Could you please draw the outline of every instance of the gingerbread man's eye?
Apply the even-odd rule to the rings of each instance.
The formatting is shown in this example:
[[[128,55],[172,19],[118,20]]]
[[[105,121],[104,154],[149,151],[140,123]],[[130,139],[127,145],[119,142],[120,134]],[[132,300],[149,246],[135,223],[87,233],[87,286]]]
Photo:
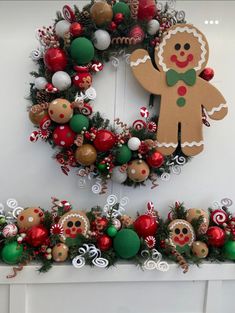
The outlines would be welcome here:
[[[81,222],[80,221],[76,221],[75,224],[76,227],[80,227],[81,226]]]
[[[182,232],[184,233],[182,234],[187,234],[188,232],[187,228],[183,228]]]
[[[175,43],[175,50],[180,50],[181,46],[178,42],[176,45]]]
[[[188,43],[187,43],[184,45],[184,49],[187,50],[191,49],[190,48],[190,44]]]
[[[180,230],[181,229],[177,228],[176,227],[175,232],[177,235],[180,234]]]
[[[73,222],[71,221],[70,220],[67,224],[67,225],[70,229],[73,225]]]

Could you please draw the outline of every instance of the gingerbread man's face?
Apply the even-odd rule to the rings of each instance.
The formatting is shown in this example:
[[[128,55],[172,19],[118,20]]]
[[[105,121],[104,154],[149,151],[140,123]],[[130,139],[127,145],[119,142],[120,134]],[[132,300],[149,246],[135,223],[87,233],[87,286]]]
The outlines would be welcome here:
[[[60,238],[64,243],[67,238],[74,239],[80,234],[85,235],[86,235],[89,229],[89,221],[84,212],[78,211],[72,211],[65,214],[60,218],[59,223],[62,227],[63,229],[63,233]]]
[[[195,236],[194,231],[191,225],[191,224],[184,220],[176,219],[178,220],[173,220],[169,225],[169,229],[171,232],[170,237],[170,241],[172,245],[182,247],[186,246],[191,246],[194,240],[195,240]]]
[[[208,44],[206,39],[204,35],[192,25],[174,25],[164,37],[160,45],[156,48],[155,55],[155,60],[158,67],[160,71],[168,71],[170,68],[178,72],[184,72],[190,69],[194,69],[195,71],[199,73],[203,70],[206,65],[208,58],[209,51],[208,50]]]

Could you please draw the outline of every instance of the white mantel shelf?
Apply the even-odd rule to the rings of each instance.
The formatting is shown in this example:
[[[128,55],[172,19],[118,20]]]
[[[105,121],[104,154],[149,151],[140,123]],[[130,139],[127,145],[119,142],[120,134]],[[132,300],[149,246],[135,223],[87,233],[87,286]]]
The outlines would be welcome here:
[[[47,284],[70,283],[79,283],[130,282],[145,282],[168,281],[202,281],[235,280],[235,263],[230,262],[214,264],[210,263],[204,263],[199,266],[191,265],[188,272],[184,274],[177,264],[170,264],[170,268],[168,272],[162,272],[155,270],[143,270],[133,264],[119,263],[115,266],[105,269],[95,267],[85,266],[81,269],[77,269],[69,264],[56,264],[46,273],[39,273],[38,271],[39,265],[33,264],[25,266],[23,270],[17,274],[16,278],[8,279],[5,277],[12,272],[12,266],[0,264],[0,284],[8,284],[12,285],[17,284]]]

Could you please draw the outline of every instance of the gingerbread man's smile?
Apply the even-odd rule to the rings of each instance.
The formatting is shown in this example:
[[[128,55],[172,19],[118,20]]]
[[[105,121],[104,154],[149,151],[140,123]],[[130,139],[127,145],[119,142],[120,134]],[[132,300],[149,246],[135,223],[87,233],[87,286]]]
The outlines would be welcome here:
[[[174,55],[176,54],[172,55],[170,59],[171,59],[171,61],[175,63],[177,67],[182,68],[183,68],[187,67],[189,63],[193,60],[193,56],[194,55],[190,54],[187,56],[185,61],[179,61],[176,55]]]

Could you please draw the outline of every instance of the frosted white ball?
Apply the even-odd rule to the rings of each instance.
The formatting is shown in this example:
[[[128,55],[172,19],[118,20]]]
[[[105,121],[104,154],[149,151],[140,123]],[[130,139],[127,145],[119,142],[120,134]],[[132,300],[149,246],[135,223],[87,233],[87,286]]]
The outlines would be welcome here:
[[[71,25],[68,21],[64,20],[60,20],[62,21],[57,22],[55,26],[55,31],[57,36],[63,38],[65,33],[67,33],[69,30]]]
[[[136,137],[133,137],[129,139],[128,142],[128,146],[130,150],[134,151],[138,150],[141,143],[140,139]]]
[[[154,19],[153,19],[149,21],[147,25],[147,31],[149,35],[154,35],[159,31],[160,27],[160,25],[158,21]]]
[[[110,46],[111,40],[109,33],[107,31],[103,30],[100,29],[100,30],[95,31],[93,37],[93,43],[96,49],[100,50],[104,50],[108,48]]]
[[[119,166],[117,166],[113,168],[111,179],[113,182],[120,183],[120,184],[126,181],[127,177],[127,173],[125,172],[120,171],[121,167]]]
[[[34,82],[35,86],[38,90],[42,90],[45,89],[47,83],[48,83],[46,79],[43,77],[37,77]]]
[[[61,91],[63,91],[67,89],[71,86],[71,78],[67,72],[61,71],[57,71],[59,72],[54,73],[52,77],[52,82],[53,86],[60,90]]]

